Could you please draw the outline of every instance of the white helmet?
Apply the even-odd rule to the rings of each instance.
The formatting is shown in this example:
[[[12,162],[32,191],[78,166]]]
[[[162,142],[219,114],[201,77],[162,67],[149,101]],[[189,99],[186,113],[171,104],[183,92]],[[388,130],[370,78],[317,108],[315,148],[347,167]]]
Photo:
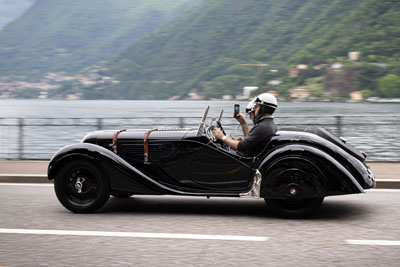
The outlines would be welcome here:
[[[246,108],[246,114],[248,114],[254,111],[256,106],[255,100],[257,99],[255,98],[249,102]]]
[[[273,114],[275,111],[277,107],[277,102],[276,97],[269,93],[264,93],[259,95],[258,95],[255,100],[255,104],[259,104],[261,106],[253,121],[255,123],[253,124],[257,124],[265,114]]]
[[[277,107],[277,100],[275,96],[269,93],[264,93],[257,96],[254,101],[257,105],[258,104],[269,107],[269,108],[273,109],[273,112]]]

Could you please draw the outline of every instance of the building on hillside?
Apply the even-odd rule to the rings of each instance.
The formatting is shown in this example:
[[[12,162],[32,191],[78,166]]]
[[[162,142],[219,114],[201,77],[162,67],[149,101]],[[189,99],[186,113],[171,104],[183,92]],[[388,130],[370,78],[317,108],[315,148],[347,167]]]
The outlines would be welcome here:
[[[288,73],[289,77],[293,77],[291,78],[296,77],[297,77],[299,73],[298,69],[293,68],[291,69],[290,69]]]
[[[313,69],[318,70],[322,69],[327,65],[325,64],[321,64],[313,66]]]
[[[353,92],[352,92],[349,94],[351,102],[352,101],[356,101],[357,102],[365,100],[363,99],[362,92],[360,91],[355,91]]]
[[[278,97],[279,96],[277,91],[275,90],[270,90],[266,92],[269,93],[276,97],[277,99]]]
[[[277,80],[271,80],[266,83],[269,85],[278,85],[282,83],[281,81]]]
[[[300,70],[303,70],[308,69],[308,65],[304,64],[298,64],[296,68]]]
[[[48,92],[46,91],[41,91],[39,94],[38,99],[47,99],[48,97]]]
[[[81,99],[81,94],[67,94],[66,97],[67,100],[77,100]]]
[[[349,52],[348,55],[348,59],[352,61],[357,61],[359,59],[360,53],[361,52],[355,51],[353,52]]]
[[[195,92],[192,92],[188,93],[188,96],[189,100],[203,100],[204,98],[204,97]]]
[[[331,67],[333,69],[341,69],[343,66],[344,65],[340,62],[336,62],[332,64]]]
[[[307,100],[310,96],[311,95],[309,90],[307,88],[303,87],[300,87],[290,90],[290,96],[293,100],[302,101]]]
[[[252,92],[259,89],[259,87],[255,86],[245,86],[243,89],[243,96],[249,98]]]

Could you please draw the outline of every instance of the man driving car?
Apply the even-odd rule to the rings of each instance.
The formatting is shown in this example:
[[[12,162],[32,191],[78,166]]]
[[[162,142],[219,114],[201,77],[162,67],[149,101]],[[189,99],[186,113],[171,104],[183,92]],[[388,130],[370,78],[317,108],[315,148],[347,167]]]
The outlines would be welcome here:
[[[250,131],[244,116],[240,113],[234,118],[241,124],[244,138],[238,138],[235,140],[228,136],[224,135],[218,127],[213,130],[215,137],[231,147],[233,149],[238,151],[242,156],[255,156],[260,153],[272,136],[274,136],[277,131],[277,127],[274,122],[272,114],[273,114],[277,107],[277,100],[272,94],[264,93],[258,96],[248,104],[246,110],[254,124],[253,128]]]

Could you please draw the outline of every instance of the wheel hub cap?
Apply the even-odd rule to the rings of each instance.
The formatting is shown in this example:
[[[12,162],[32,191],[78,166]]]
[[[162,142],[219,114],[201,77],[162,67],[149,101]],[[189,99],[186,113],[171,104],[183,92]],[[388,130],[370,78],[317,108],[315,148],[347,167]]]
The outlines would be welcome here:
[[[78,193],[82,193],[84,179],[79,177],[78,177],[75,184],[75,189],[76,189]]]
[[[297,194],[297,189],[295,188],[290,188],[289,192],[291,193],[289,194],[293,196]]]

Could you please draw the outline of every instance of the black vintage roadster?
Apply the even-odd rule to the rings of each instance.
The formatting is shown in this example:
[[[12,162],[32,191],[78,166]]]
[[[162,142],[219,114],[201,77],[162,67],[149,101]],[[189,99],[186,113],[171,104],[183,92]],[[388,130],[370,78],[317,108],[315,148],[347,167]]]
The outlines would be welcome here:
[[[365,163],[366,155],[323,128],[314,128],[311,132],[281,131],[271,138],[260,154],[254,157],[244,157],[231,150],[215,137],[213,133],[214,126],[222,128],[221,119],[222,115],[207,125],[206,120],[209,108],[207,108],[197,129],[163,129],[107,131],[97,131],[87,134],[80,143],[64,147],[53,156],[48,166],[48,179],[54,179],[55,192],[60,202],[69,210],[79,213],[95,212],[103,206],[112,194],[115,197],[128,197],[132,195],[171,195],[217,197],[242,197],[263,198],[271,212],[281,217],[298,218],[309,215],[319,207],[326,196],[359,193],[375,186],[375,178]]]

